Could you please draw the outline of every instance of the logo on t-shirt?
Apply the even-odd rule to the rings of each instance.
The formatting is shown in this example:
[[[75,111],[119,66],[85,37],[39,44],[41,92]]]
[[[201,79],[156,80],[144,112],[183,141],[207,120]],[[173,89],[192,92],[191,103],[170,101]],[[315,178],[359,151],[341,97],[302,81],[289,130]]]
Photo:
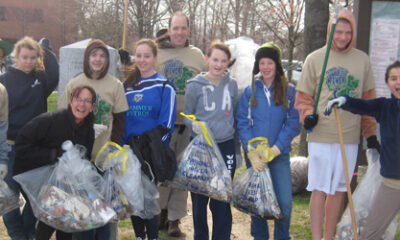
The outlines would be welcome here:
[[[137,103],[142,101],[143,97],[143,94],[135,94],[133,98],[133,101]]]
[[[95,117],[95,123],[100,124],[107,125],[105,126],[110,127],[111,119],[111,110],[112,106],[110,104],[103,100],[99,94],[97,94],[96,99],[97,97],[97,100],[94,111],[93,110]]]
[[[34,82],[31,86],[31,88],[35,88],[33,87],[40,85],[40,81],[37,79],[36,78]]]
[[[186,81],[192,78],[194,74],[193,71],[189,70],[185,65],[184,67],[184,63],[179,60],[173,59],[167,61],[164,65],[164,75],[169,81],[173,82],[176,88],[176,94],[183,95],[185,94]]]
[[[357,94],[356,89],[358,88],[359,84],[359,80],[355,79],[353,75],[349,74],[348,70],[342,67],[336,67],[329,69],[326,73],[326,82],[327,86],[330,91],[333,91],[333,98],[338,98],[336,97],[347,95],[353,97],[358,97]]]

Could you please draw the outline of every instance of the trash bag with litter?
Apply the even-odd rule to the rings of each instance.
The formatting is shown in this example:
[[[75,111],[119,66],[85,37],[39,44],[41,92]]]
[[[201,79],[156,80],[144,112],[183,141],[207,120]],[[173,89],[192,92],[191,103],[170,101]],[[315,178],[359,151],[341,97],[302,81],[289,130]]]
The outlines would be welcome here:
[[[202,127],[202,133],[197,135],[188,145],[183,152],[178,158],[179,165],[174,179],[173,184],[184,188],[192,192],[205,195],[217,200],[230,202],[232,197],[232,180],[221,153],[210,132],[205,123],[199,122]],[[196,121],[194,116],[187,116],[191,121]]]
[[[80,145],[74,145],[69,141],[65,141],[62,146],[65,151],[58,161],[53,165],[48,165],[28,171],[13,177],[21,186],[28,197],[35,216],[41,221],[57,229],[67,232],[78,232],[93,229],[103,226],[117,215],[110,206],[105,203],[99,189],[104,184],[104,180],[92,163],[84,158],[86,149]]]

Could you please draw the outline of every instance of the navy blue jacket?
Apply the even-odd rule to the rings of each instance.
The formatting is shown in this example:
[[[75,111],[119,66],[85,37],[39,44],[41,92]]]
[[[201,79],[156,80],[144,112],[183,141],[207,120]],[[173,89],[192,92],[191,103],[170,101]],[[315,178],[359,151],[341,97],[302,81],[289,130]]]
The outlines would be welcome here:
[[[59,67],[55,55],[45,48],[45,56],[44,61],[45,71],[36,76],[32,73],[28,74],[13,67],[9,67],[7,72],[1,75],[0,76],[0,82],[4,85],[7,90],[9,98],[9,125],[7,135],[7,140],[15,140],[20,129],[28,122],[35,117],[47,111],[47,98],[58,85],[59,77]]]
[[[341,107],[344,109],[356,114],[367,115],[377,118],[376,119],[380,124],[381,146],[380,157],[381,168],[380,172],[383,177],[394,179],[400,179],[400,100],[396,98],[392,95],[391,99],[385,98],[380,98],[369,100],[357,99],[346,96],[346,103]]]

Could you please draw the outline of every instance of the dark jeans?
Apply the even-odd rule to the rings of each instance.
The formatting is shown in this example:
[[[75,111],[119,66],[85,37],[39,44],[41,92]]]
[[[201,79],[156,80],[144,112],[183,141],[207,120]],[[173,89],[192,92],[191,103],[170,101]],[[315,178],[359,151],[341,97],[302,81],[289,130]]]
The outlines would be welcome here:
[[[209,240],[209,234],[207,220],[207,206],[209,202],[209,207],[212,213],[213,224],[212,231],[212,240],[228,240],[230,239],[232,224],[232,216],[231,211],[230,204],[226,202],[216,200],[200,194],[191,193],[194,228],[194,240]],[[234,141],[232,140],[225,141],[227,142],[218,143],[219,150],[220,150],[223,157],[228,170],[233,178],[236,166],[235,150]]]
[[[35,231],[36,219],[34,215],[30,204],[27,198],[26,199],[27,201],[22,211],[18,208],[3,215],[3,221],[7,229],[8,234],[12,240],[27,240],[34,239]],[[15,146],[12,146],[11,150],[8,154],[9,161],[8,166],[8,172],[4,180],[13,191],[17,194],[21,192],[19,184],[12,178],[15,159]]]
[[[145,239],[147,233],[147,238],[150,239],[157,239],[158,237],[158,227],[159,215],[157,215],[150,219],[143,219],[137,216],[131,216],[132,226],[133,226],[136,237],[137,238],[141,237],[139,238]]]
[[[107,224],[102,227],[86,231],[80,233],[80,240],[110,240],[110,224]]]
[[[67,233],[60,230],[57,230],[52,227],[47,225],[44,223],[40,221],[39,222],[37,226],[35,237],[35,240],[49,240],[55,231],[56,231],[56,239],[59,240],[71,240],[72,238],[72,233]]]

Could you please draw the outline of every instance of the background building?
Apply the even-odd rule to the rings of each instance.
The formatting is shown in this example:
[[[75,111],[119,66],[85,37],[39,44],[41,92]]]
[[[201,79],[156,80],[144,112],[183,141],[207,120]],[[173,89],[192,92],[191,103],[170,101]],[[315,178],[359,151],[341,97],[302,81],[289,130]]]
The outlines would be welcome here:
[[[60,47],[76,41],[77,33],[77,27],[75,15],[76,9],[76,3],[72,0],[0,0],[0,38],[9,42],[14,43],[24,36],[30,36],[37,40],[46,37],[51,41],[51,45],[57,56]]]

